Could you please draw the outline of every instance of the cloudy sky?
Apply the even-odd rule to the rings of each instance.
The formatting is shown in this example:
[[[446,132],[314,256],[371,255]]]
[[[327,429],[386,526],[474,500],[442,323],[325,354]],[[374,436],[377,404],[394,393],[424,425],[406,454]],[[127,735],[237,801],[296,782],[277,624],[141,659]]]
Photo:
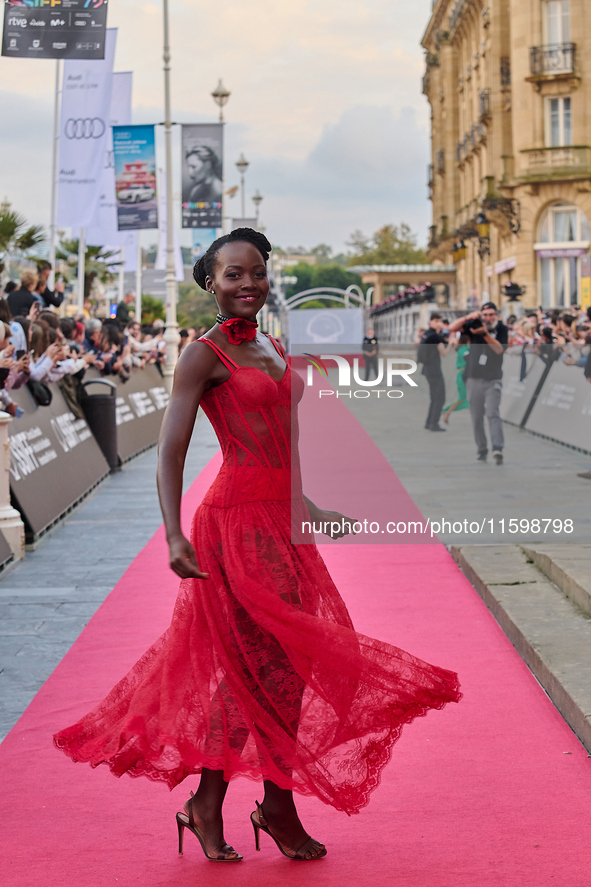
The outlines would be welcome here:
[[[172,76],[173,119],[178,122],[206,122],[218,119],[210,94],[221,76],[232,95],[226,108],[226,179],[229,186],[239,181],[234,164],[241,150],[251,164],[247,172],[247,194],[258,188],[264,196],[260,217],[274,243],[309,247],[324,241],[340,251],[354,228],[369,234],[383,224],[407,221],[425,242],[429,217],[426,182],[428,155],[428,106],[420,91],[424,57],[419,45],[431,8],[430,0],[219,0],[171,0]],[[0,199],[5,197],[32,222],[48,224],[49,214],[51,135],[55,62],[0,58]],[[109,0],[109,26],[119,27],[115,70],[134,70],[134,123],[162,121],[161,3],[138,0]],[[228,215],[240,215],[239,198],[229,202]]]

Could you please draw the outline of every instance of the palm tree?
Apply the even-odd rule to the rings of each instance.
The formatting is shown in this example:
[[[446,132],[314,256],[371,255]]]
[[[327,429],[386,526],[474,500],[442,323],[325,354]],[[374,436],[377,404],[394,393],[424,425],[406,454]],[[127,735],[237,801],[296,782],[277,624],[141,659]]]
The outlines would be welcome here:
[[[4,272],[10,257],[16,255],[26,256],[35,247],[45,240],[45,234],[42,226],[28,226],[24,217],[11,209],[9,203],[5,202],[0,205],[0,276]]]
[[[112,269],[117,269],[121,263],[116,258],[121,254],[117,251],[108,250],[101,246],[87,246],[85,258],[84,293],[84,298],[89,298],[95,281],[107,284],[112,282],[116,276]],[[63,261],[66,266],[64,277],[68,280],[75,279],[77,274],[79,239],[62,239],[56,253],[56,259]]]

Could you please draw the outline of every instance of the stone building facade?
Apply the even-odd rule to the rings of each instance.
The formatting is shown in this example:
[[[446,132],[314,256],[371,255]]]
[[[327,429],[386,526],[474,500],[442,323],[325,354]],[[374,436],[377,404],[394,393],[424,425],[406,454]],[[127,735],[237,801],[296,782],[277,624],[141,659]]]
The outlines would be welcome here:
[[[507,304],[505,287],[509,282],[525,290],[520,302],[526,306],[565,307],[588,302],[591,201],[591,59],[591,3],[586,0],[436,0],[422,44],[426,52],[426,71],[422,86],[431,106],[432,148],[429,182],[433,216],[429,248],[431,261],[456,262],[458,307],[469,307],[491,297],[498,305]]]

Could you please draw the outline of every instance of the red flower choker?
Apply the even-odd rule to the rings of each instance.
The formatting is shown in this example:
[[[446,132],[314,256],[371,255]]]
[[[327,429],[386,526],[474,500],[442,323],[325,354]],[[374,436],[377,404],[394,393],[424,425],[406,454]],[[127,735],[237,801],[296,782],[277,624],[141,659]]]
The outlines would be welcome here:
[[[227,317],[217,313],[216,320],[219,325],[222,332],[227,335],[230,343],[239,345],[242,341],[252,341],[256,336],[258,323],[247,319],[236,317]]]

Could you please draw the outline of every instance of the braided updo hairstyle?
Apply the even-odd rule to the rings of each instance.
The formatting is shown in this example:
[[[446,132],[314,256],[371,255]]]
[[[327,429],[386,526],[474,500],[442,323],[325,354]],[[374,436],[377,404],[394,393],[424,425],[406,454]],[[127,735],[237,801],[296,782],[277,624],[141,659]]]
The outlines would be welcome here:
[[[238,242],[249,242],[260,252],[266,266],[272,248],[271,244],[264,234],[251,228],[243,227],[234,230],[230,233],[219,238],[214,241],[203,256],[195,264],[193,270],[193,276],[198,285],[206,291],[206,277],[212,277],[216,263],[218,253],[222,247],[229,243]]]

